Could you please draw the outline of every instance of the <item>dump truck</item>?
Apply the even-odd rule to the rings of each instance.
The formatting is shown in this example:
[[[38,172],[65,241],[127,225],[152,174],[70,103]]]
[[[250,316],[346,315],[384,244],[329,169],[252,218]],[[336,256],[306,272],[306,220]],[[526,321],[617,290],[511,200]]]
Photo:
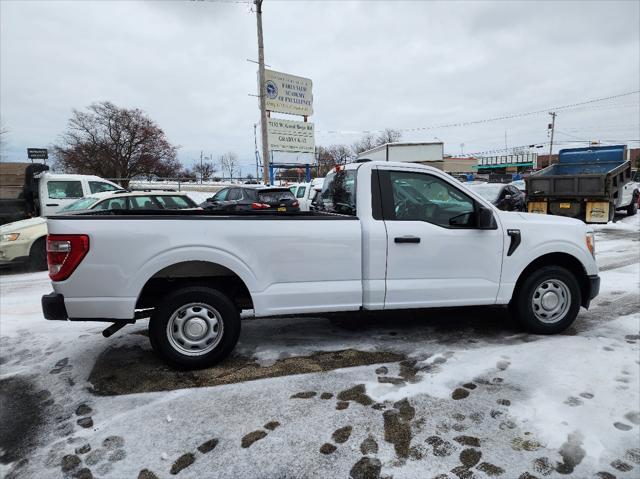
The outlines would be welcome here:
[[[587,223],[606,223],[614,218],[615,211],[625,209],[628,215],[633,215],[637,212],[638,184],[632,181],[631,162],[626,160],[627,152],[625,145],[562,149],[558,156],[558,162],[532,174],[525,178],[527,195],[527,212],[565,216],[580,219]]]

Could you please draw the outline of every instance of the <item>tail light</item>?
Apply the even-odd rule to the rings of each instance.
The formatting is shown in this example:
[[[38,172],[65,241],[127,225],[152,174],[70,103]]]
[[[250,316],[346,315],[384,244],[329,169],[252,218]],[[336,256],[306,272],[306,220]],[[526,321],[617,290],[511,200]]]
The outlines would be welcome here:
[[[252,209],[258,210],[261,210],[270,208],[270,205],[262,203],[255,202],[251,204]]]
[[[49,270],[49,276],[52,281],[63,281],[70,277],[70,276],[86,255],[89,250],[89,237],[86,235],[47,235],[47,259]]]
[[[293,202],[292,205],[294,207],[295,207],[299,206],[299,202],[297,200]]]

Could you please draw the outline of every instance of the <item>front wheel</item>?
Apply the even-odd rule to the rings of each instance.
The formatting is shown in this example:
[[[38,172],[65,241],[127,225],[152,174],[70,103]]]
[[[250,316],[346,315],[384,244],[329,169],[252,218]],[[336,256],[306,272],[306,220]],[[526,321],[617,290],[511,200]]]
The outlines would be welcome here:
[[[554,334],[562,332],[573,323],[579,311],[581,302],[581,293],[579,284],[575,276],[569,271],[564,268],[556,266],[544,266],[530,274],[518,288],[511,302],[511,309],[521,324],[529,331],[536,334]]]
[[[175,367],[189,369],[198,369],[211,366],[223,360],[230,354],[238,340],[240,329],[240,318],[239,313],[233,302],[223,293],[207,287],[194,286],[180,289],[172,293],[156,307],[149,324],[149,338],[154,351],[167,363]]]

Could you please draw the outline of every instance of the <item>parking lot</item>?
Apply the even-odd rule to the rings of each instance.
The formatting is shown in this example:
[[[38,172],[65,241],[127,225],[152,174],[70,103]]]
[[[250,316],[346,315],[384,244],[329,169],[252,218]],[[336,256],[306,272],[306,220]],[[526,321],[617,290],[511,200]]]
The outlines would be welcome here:
[[[515,478],[571,477],[632,478],[640,472],[640,385],[639,215],[596,228],[598,259],[602,280],[601,294],[566,333],[558,336],[539,336],[521,333],[502,308],[465,308],[308,318],[254,319],[246,313],[239,343],[232,358],[214,368],[192,372],[172,371],[152,354],[146,334],[146,320],[125,328],[108,340],[101,337],[102,323],[66,323],[43,320],[39,297],[51,291],[47,274],[5,270],[1,279],[2,404],[0,426],[0,473],[6,477],[257,477],[395,477],[492,477]]]

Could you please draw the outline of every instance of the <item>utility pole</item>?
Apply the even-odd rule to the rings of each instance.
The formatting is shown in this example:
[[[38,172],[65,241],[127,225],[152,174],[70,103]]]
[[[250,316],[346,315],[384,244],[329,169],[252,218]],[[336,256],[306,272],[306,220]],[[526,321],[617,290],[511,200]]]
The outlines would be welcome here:
[[[255,151],[256,171],[256,181],[258,181],[259,175],[259,161],[260,157],[258,148],[257,143],[257,123],[254,123],[254,137]]]
[[[262,149],[263,171],[263,180],[265,185],[269,185],[269,154],[267,128],[267,117],[265,91],[265,76],[264,53],[264,48],[262,22],[262,6],[263,0],[253,0],[256,7],[257,28],[258,48],[259,76],[259,91],[261,122],[261,137]]]
[[[556,112],[552,112],[548,113],[550,114],[552,118],[552,122],[549,126],[550,131],[551,129],[550,138],[549,161],[549,165],[551,165],[552,154],[554,135]]]

